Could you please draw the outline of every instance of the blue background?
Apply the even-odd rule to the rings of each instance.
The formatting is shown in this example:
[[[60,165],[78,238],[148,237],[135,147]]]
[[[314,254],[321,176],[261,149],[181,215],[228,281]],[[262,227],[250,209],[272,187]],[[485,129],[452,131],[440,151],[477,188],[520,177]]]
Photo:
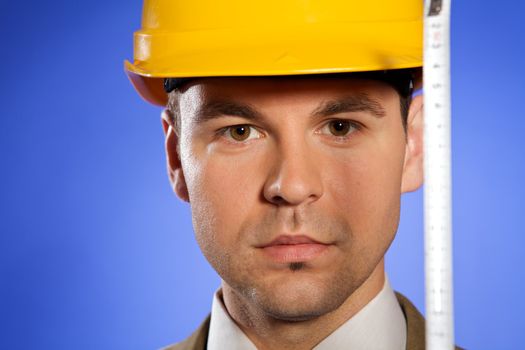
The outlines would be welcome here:
[[[0,349],[154,349],[185,337],[197,326],[209,311],[211,296],[220,281],[201,255],[192,234],[189,208],[172,194],[166,177],[159,109],[141,101],[123,73],[123,59],[132,57],[132,32],[140,27],[141,2],[137,0],[73,1],[1,1],[0,6],[0,257]],[[525,345],[524,250],[523,210],[524,152],[525,147],[523,105],[525,98],[523,2],[511,1],[454,1],[452,36],[454,219],[454,261],[456,342],[470,349],[517,349]],[[386,262],[392,284],[424,310],[422,195],[421,191],[404,196],[400,231]]]

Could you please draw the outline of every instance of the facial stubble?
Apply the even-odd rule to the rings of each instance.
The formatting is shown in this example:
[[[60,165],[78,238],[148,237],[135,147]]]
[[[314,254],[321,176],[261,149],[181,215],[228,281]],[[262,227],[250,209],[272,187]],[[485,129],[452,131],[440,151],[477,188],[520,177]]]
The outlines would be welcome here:
[[[293,272],[296,271],[302,270],[305,266],[305,263],[303,262],[293,262],[289,264],[289,270]]]

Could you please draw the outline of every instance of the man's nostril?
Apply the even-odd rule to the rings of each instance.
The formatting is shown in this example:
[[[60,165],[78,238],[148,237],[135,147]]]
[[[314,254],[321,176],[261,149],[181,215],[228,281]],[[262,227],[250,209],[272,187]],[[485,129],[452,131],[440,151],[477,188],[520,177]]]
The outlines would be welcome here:
[[[281,196],[275,196],[273,197],[272,198],[272,202],[274,202],[276,204],[281,204],[285,203],[285,199]]]

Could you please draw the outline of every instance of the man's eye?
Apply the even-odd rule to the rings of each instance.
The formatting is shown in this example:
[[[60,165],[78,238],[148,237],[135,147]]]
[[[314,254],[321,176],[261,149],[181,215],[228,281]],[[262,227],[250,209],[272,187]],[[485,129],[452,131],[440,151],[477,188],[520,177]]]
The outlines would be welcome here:
[[[356,130],[357,128],[355,124],[349,121],[343,120],[332,120],[325,125],[320,131],[324,134],[330,134],[334,136],[341,137],[347,136]]]
[[[226,128],[224,134],[225,137],[233,140],[239,142],[243,142],[252,139],[260,138],[262,136],[260,132],[255,128],[251,126],[247,125],[237,125]]]

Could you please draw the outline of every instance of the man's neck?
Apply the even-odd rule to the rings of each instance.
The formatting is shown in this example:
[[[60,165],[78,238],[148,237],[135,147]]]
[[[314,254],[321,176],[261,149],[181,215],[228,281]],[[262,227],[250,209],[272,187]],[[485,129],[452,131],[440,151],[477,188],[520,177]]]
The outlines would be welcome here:
[[[381,260],[368,279],[336,310],[316,318],[305,321],[297,321],[293,322],[278,320],[266,314],[256,306],[251,304],[232,290],[230,286],[223,282],[222,287],[225,307],[232,318],[259,350],[272,349],[311,349],[357,313],[371,301],[382,289],[385,281],[384,266],[384,260]]]

